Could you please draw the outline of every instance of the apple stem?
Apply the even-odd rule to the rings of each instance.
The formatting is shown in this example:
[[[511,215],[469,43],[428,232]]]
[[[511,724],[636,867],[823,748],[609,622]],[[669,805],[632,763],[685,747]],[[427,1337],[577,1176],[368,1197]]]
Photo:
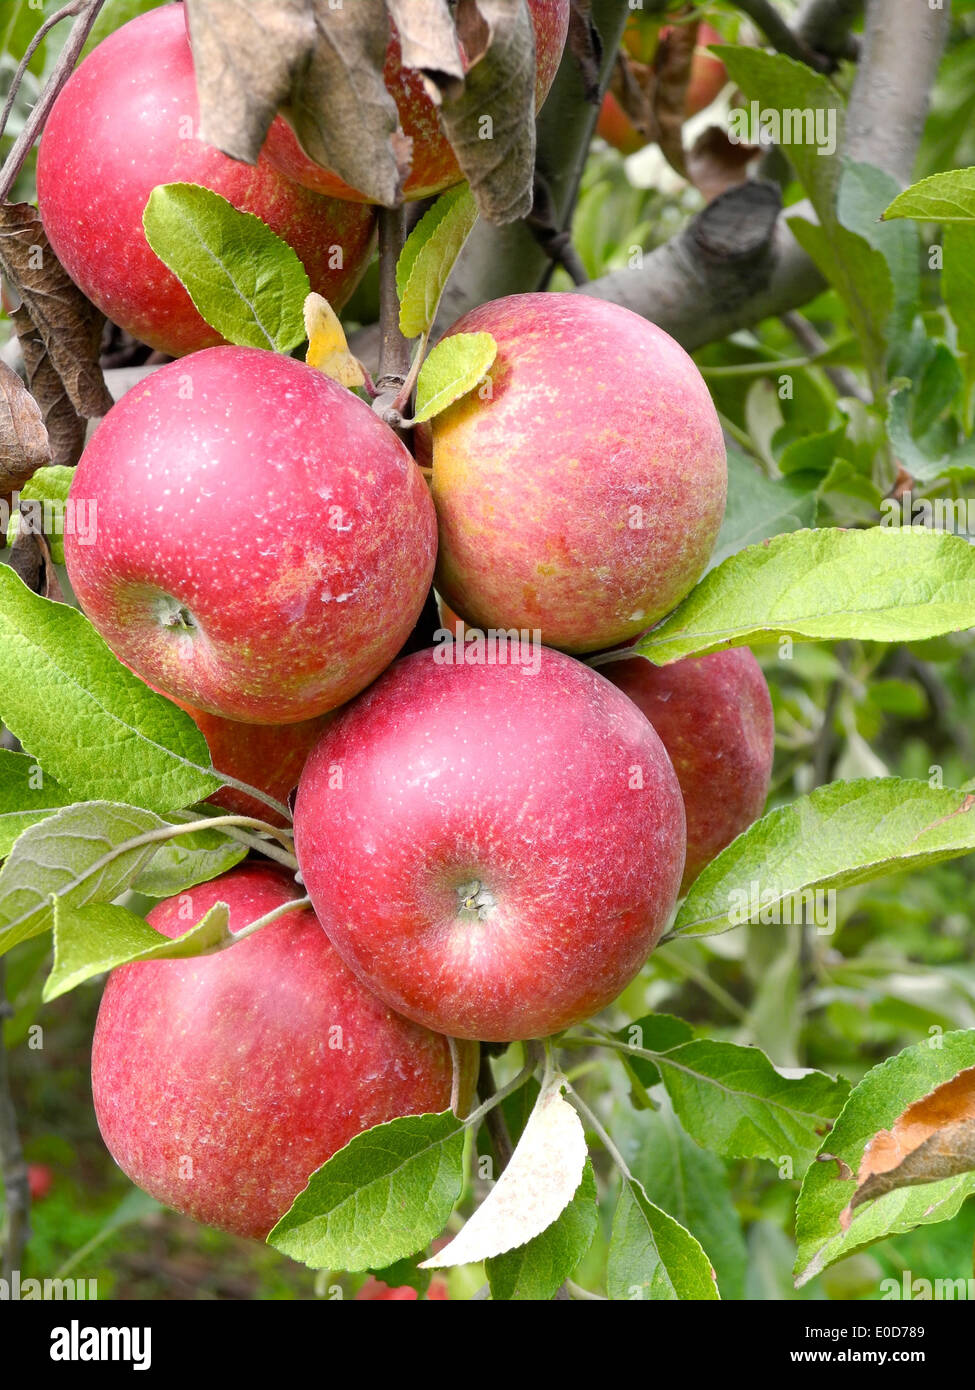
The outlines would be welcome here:
[[[396,208],[380,208],[378,212],[380,279],[379,287],[380,309],[380,353],[376,384],[381,395],[385,389],[401,387],[408,375],[410,366],[410,343],[401,331],[399,321],[400,309],[396,278],[397,263],[406,239],[406,207],[402,205]]]
[[[0,202],[6,201],[29,152],[42,128],[56,99],[72,72],[105,0],[75,0],[54,15],[42,26],[34,40],[34,48],[45,31],[68,15],[78,15],[52,71],[0,170]],[[20,66],[1,118],[6,121],[18,83],[32,54],[30,48]]]

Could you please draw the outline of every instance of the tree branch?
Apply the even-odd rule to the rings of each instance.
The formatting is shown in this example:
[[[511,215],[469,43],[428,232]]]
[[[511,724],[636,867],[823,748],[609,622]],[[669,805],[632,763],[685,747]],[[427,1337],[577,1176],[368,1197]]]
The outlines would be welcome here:
[[[857,37],[850,33],[850,29],[863,12],[864,0],[807,0],[798,17],[796,29],[803,41],[816,52],[835,58],[857,58],[860,46]]]
[[[5,962],[0,958],[0,1175],[3,1181],[6,1213],[5,1235],[2,1254],[2,1277],[9,1282],[15,1269],[19,1269],[22,1256],[29,1234],[30,1192],[28,1174],[20,1139],[16,1113],[11,1092],[7,1054],[3,1039],[2,1024],[12,1011],[6,997],[5,982]]]
[[[777,51],[797,61],[802,62],[818,70],[824,70],[830,65],[828,60],[813,50],[799,33],[793,32],[784,18],[769,0],[735,0],[736,7],[754,22]]]

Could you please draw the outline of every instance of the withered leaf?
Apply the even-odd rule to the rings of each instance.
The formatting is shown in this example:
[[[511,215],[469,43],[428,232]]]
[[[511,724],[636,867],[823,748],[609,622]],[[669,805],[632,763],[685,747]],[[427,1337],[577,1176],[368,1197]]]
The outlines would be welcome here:
[[[678,173],[686,173],[682,138],[687,92],[699,26],[697,20],[683,24],[676,24],[660,39],[653,65],[655,78],[653,99],[654,113],[658,128],[657,139],[665,158]]]
[[[200,137],[235,158],[255,163],[269,127],[280,107],[307,154],[373,200],[391,206],[399,202],[406,169],[402,142],[392,141],[399,122],[395,104],[382,78],[390,32],[385,0],[360,0],[333,8],[326,0],[187,0],[200,112]]]
[[[652,67],[638,62],[621,52],[614,62],[609,89],[635,128],[648,140],[659,140],[660,132],[654,109],[656,78]]]
[[[42,340],[25,307],[21,306],[11,314],[24,360],[28,386],[39,406],[50,444],[51,463],[72,467],[80,458],[85,442],[85,421],[77,412]]]
[[[6,494],[21,487],[39,468],[51,462],[51,450],[40,407],[15,371],[0,361],[0,492]]]
[[[44,534],[22,524],[24,519],[20,517],[15,536],[8,553],[8,563],[32,591],[54,601],[63,601],[63,596],[47,539]]]
[[[403,66],[420,71],[432,100],[439,104],[442,92],[457,96],[463,83],[464,67],[452,15],[447,0],[387,0],[387,5],[399,36]]]
[[[908,1107],[889,1130],[879,1130],[867,1145],[857,1176],[858,1187],[840,1217],[841,1228],[848,1229],[856,1207],[898,1188],[937,1181],[975,1170],[975,1066],[965,1070]]]
[[[594,105],[598,105],[603,52],[602,40],[591,19],[591,0],[570,0],[570,11],[567,38],[567,46],[576,61],[582,79],[585,99]]]
[[[458,33],[470,64],[463,90],[458,96],[444,95],[441,112],[443,126],[483,217],[500,225],[527,216],[531,210],[535,149],[534,97],[535,89],[535,53],[534,32],[526,0],[459,0],[455,14]]]
[[[744,183],[748,177],[748,164],[762,151],[757,147],[731,141],[726,130],[717,126],[710,126],[699,135],[686,157],[687,175],[709,202],[731,187]]]
[[[27,312],[74,409],[86,419],[103,416],[112,405],[98,361],[104,317],[73,283],[49,245],[36,210],[28,204],[3,204],[0,208],[0,264],[23,304],[18,312]],[[43,410],[46,403],[35,390]],[[28,369],[32,390],[34,384]]]

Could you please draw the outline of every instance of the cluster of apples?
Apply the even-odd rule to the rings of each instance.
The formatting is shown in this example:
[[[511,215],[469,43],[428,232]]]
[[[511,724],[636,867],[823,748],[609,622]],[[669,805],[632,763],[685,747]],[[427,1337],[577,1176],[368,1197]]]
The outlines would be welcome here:
[[[194,311],[143,248],[133,214],[113,256],[117,225],[73,224],[62,208],[103,196],[93,183],[122,177],[94,152],[99,141],[120,159],[124,130],[72,107],[74,83],[96,107],[103,82],[129,92],[145,123],[166,125],[194,106],[191,57],[176,5],[129,23],[88,58],[63,93],[41,148],[41,208],[49,234],[77,280],[110,312],[139,300],[165,341],[196,348],[129,391],[98,427],[77,468],[72,493],[98,508],[94,543],[66,536],[67,571],[79,603],[121,661],[197,720],[219,770],[284,802],[295,786],[294,835],[301,882],[311,902],[215,956],[131,965],[113,973],[104,992],[93,1048],[93,1091],[101,1132],[120,1167],[153,1195],[208,1224],[263,1238],[318,1167],[360,1131],[400,1115],[467,1105],[474,1090],[479,1043],[546,1037],[600,1011],[635,977],[665,928],[683,885],[762,811],[771,769],[772,721],[768,690],[754,658],[739,649],[658,669],[638,657],[613,661],[604,677],[579,657],[627,644],[676,606],[708,565],[724,512],[727,467],[720,425],[694,362],[661,330],[614,304],[574,294],[525,294],[480,306],[450,331],[492,333],[499,349],[487,382],[434,418],[428,439],[431,486],[400,439],[359,397],[303,362],[255,349],[199,344]],[[235,931],[303,895],[286,869],[251,861],[148,914],[158,931],[176,937],[222,901]],[[397,660],[433,585],[460,622],[453,640]],[[279,179],[269,160],[252,171],[190,143],[179,158],[209,161],[210,184]],[[128,135],[132,207],[175,173],[161,156],[146,173],[139,141]],[[564,40],[566,4],[535,0],[538,30]],[[284,180],[288,195],[327,220],[331,203]],[[148,90],[162,71],[181,88],[171,105]],[[223,804],[265,816],[258,803],[229,791]],[[429,189],[431,157],[419,143],[420,188]],[[104,57],[104,49],[132,63],[123,81]],[[368,219],[366,204],[339,204]]]

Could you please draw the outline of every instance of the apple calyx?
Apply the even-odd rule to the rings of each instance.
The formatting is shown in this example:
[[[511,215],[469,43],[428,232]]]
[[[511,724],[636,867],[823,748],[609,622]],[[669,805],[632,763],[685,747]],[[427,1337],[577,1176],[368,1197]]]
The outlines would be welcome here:
[[[473,880],[458,886],[457,892],[460,903],[459,915],[469,914],[481,921],[487,920],[496,906],[496,901],[493,894],[478,880]]]
[[[199,625],[193,613],[175,597],[168,595],[164,595],[157,602],[157,610],[159,623],[163,628],[175,630],[185,633],[196,633],[199,629]]]

